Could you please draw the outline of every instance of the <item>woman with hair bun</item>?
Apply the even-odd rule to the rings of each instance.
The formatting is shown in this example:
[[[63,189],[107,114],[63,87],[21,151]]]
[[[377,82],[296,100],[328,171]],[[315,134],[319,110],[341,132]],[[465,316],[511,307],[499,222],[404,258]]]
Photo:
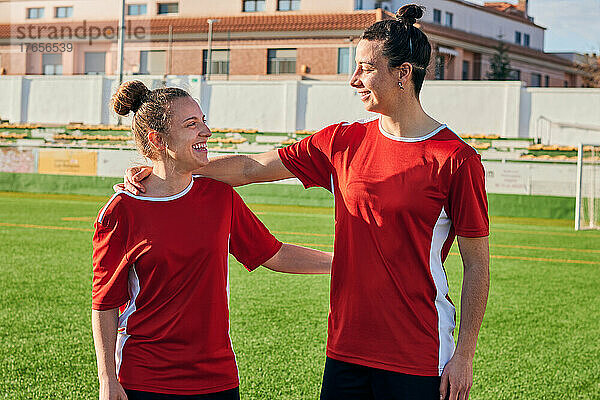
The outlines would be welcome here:
[[[421,6],[410,4],[399,9],[396,18],[377,22],[365,30],[356,48],[356,68],[350,82],[367,110],[377,114],[373,118],[351,123],[343,122],[332,125],[288,147],[259,155],[236,155],[216,158],[198,172],[235,186],[297,176],[306,187],[320,186],[335,194],[335,235],[326,362],[320,399],[467,399],[472,385],[472,366],[478,333],[483,319],[489,288],[489,229],[483,167],[479,155],[446,126],[425,113],[420,103],[419,96],[431,57],[431,46],[425,34],[413,24],[424,14]],[[460,328],[456,345],[454,341],[455,309],[449,297],[444,263],[456,235],[464,268],[461,302]],[[143,169],[128,170],[127,189],[136,192],[144,187],[139,182],[150,171]]]
[[[330,271],[332,254],[279,242],[247,207],[231,186],[205,177],[194,176],[193,172],[208,163],[206,142],[211,135],[200,107],[184,90],[173,88],[150,90],[140,80],[123,83],[113,98],[114,111],[123,116],[133,112],[132,131],[141,154],[152,160],[153,171],[146,181],[146,191],[142,196],[118,191],[98,213],[93,240],[92,324],[97,358],[101,400],[174,399],[222,400],[239,399],[238,372],[229,334],[229,309],[228,253],[233,254],[250,272],[261,265],[276,271],[294,273],[326,273]]]

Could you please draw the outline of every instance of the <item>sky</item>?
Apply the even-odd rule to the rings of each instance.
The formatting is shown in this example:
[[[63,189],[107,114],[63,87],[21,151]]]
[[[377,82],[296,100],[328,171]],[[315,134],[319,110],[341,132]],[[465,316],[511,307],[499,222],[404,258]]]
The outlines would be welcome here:
[[[600,53],[600,0],[529,0],[529,15],[533,17],[536,24],[547,28],[545,35],[545,52],[557,52]],[[468,0],[474,3],[483,4],[485,0]],[[507,0],[512,3],[517,3],[517,0]]]

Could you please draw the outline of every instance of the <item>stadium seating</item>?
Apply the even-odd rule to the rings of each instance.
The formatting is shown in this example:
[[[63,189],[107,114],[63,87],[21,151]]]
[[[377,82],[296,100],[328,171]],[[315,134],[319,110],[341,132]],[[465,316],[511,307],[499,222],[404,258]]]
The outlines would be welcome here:
[[[30,140],[33,146],[35,138],[43,140],[65,145],[83,147],[90,145],[120,148],[135,148],[130,132],[130,127],[126,125],[117,125],[99,124],[93,125],[80,122],[71,122],[65,126],[59,127],[33,123],[19,124],[0,121],[0,142],[16,145],[17,139],[20,145]],[[479,152],[485,160],[527,160],[561,162],[572,162],[577,159],[577,148],[574,146],[534,144],[532,139],[503,138],[495,134],[481,134],[461,133],[460,137]],[[256,129],[230,128],[212,128],[213,136],[208,139],[209,148],[215,151],[239,151],[254,152],[267,151],[292,144],[303,138],[316,132],[311,130],[298,130],[291,134],[276,134],[260,132]],[[593,146],[585,146],[584,151],[590,151]],[[595,149],[600,150],[600,146]]]

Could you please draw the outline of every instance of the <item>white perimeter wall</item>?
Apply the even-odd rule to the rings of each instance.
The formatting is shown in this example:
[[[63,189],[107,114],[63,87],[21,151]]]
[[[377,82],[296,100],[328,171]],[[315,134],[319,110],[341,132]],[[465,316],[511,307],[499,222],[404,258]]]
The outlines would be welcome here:
[[[458,133],[493,134],[511,138],[537,137],[540,116],[552,122],[551,133],[545,136],[554,144],[600,143],[600,89],[554,88],[523,88],[519,82],[427,81],[420,96],[424,109],[435,118],[447,124]],[[302,81],[205,81],[200,76],[173,76],[166,80],[167,86],[183,87],[200,103],[209,120],[209,125],[216,128],[244,128],[270,132],[292,132],[303,129],[316,130],[335,122],[361,119],[369,116],[356,94],[346,82]],[[116,78],[100,76],[0,76],[0,117],[15,122],[31,122],[65,124],[71,122],[81,122],[89,124],[103,124],[114,123],[118,120],[110,107],[110,98],[117,88]],[[163,77],[141,76],[126,79],[141,79],[150,89],[163,86]],[[577,125],[567,127],[559,124]],[[129,124],[127,117],[123,122]]]
[[[537,134],[541,135],[544,142],[574,144],[579,142],[600,144],[600,89],[556,88],[526,88],[522,94],[521,131],[525,132],[530,131],[533,138]]]
[[[505,82],[501,83],[486,81],[452,83],[451,81],[431,81],[424,85],[421,96],[421,100],[424,110],[437,119],[444,122],[458,133],[485,134],[494,133],[504,137],[529,137],[526,129],[520,136],[519,127],[519,122],[521,87],[521,82]]]

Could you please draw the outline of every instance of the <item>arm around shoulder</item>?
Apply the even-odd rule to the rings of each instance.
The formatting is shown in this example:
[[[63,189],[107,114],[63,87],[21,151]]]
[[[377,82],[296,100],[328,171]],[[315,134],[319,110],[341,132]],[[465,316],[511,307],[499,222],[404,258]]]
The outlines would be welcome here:
[[[208,165],[194,172],[195,173],[221,181],[234,186],[239,186],[254,183],[275,181],[295,176],[285,167],[280,158],[277,149],[260,154],[240,155],[228,155],[211,158]]]

